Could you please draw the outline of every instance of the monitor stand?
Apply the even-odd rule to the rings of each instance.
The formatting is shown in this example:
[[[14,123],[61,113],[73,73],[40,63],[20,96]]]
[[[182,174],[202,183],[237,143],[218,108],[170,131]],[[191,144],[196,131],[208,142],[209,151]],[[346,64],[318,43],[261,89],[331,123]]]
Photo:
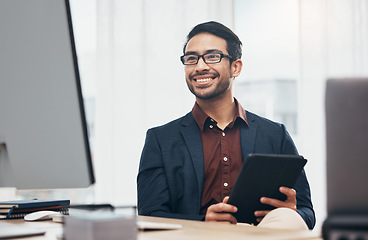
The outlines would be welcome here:
[[[6,147],[5,143],[1,142],[0,143],[0,160],[1,162],[1,158],[3,150],[5,151],[5,145]]]
[[[15,180],[13,170],[11,165],[9,161],[6,144],[5,142],[0,142],[0,187],[15,187]]]

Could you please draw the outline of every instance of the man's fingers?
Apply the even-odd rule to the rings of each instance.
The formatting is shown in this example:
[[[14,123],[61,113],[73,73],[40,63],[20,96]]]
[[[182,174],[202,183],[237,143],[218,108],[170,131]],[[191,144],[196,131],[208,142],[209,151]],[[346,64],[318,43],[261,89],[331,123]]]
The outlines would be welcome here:
[[[264,204],[270,205],[276,207],[276,208],[283,207],[290,208],[294,210],[296,210],[296,191],[293,189],[285,187],[280,187],[279,191],[284,194],[286,195],[287,199],[284,201],[282,201],[275,199],[264,197],[263,197],[259,200]]]
[[[208,211],[221,213],[224,212],[237,212],[237,208],[235,206],[228,204],[221,202],[223,203],[214,204],[216,205],[211,205],[208,209]]]
[[[279,201],[281,200],[266,197],[262,197],[260,200],[261,203],[272,206],[276,208],[280,208],[283,207],[292,209],[296,211],[296,191],[293,189],[285,187],[280,187],[279,190],[282,193],[286,195],[287,199],[284,201]],[[255,215],[257,221],[260,222],[263,218],[263,217],[267,215],[270,211],[260,210],[256,211],[255,211],[254,215]]]
[[[229,213],[223,213],[209,212],[211,213],[207,213],[206,217],[206,221],[213,221],[222,222],[226,222],[234,224],[238,223],[237,222],[236,218],[231,214]]]
[[[209,221],[226,222],[234,224],[238,223],[237,222],[236,218],[230,213],[236,213],[238,209],[234,206],[226,203],[228,199],[228,198],[225,197],[223,201],[223,202],[216,204],[210,206],[207,210],[206,216],[205,217],[205,221]]]
[[[256,218],[257,223],[258,222],[261,222],[263,219],[270,211],[266,210],[261,210],[263,211],[255,211],[254,214]]]
[[[292,199],[296,197],[296,191],[294,189],[285,187],[280,187],[279,191],[287,196],[287,198]]]
[[[263,197],[260,199],[261,203],[269,205],[276,207],[276,208],[281,207],[285,205],[285,202],[275,199],[264,197]]]
[[[229,196],[227,196],[223,199],[223,203],[227,203],[229,199]]]
[[[256,217],[263,217],[267,215],[270,211],[266,210],[261,210],[263,211],[255,211],[254,214]]]

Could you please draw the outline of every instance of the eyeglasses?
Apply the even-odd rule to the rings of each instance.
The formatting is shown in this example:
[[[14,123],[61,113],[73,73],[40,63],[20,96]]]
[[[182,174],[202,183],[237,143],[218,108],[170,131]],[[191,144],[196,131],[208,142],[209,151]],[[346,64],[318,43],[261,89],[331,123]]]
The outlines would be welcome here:
[[[228,55],[221,53],[206,53],[208,54],[198,55],[193,54],[185,55],[181,56],[180,58],[183,64],[186,65],[196,65],[198,62],[200,58],[202,58],[206,64],[211,64],[220,63],[222,59],[222,58],[226,57],[227,58],[232,59],[232,57]]]

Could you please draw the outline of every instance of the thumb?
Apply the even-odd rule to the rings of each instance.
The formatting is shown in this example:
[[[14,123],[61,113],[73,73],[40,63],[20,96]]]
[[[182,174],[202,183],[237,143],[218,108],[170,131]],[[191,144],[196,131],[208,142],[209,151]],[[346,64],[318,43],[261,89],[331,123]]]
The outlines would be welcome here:
[[[229,196],[226,196],[225,198],[224,196],[223,203],[227,203],[229,199]]]

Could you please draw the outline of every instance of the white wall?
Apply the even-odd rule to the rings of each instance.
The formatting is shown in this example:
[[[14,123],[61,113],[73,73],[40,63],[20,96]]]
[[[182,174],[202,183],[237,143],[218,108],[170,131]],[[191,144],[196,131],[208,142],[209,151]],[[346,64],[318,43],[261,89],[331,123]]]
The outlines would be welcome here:
[[[97,0],[97,63],[96,112],[95,161],[97,181],[96,186],[96,201],[101,202],[110,202],[117,205],[128,204],[136,204],[136,179],[139,160],[145,137],[145,133],[148,128],[166,123],[190,111],[194,103],[194,98],[187,89],[184,78],[183,67],[179,59],[185,39],[186,34],[198,23],[210,20],[218,20],[231,27],[233,23],[233,0],[221,1],[209,1],[201,0],[179,1],[164,0],[160,1]]]
[[[309,176],[317,218],[317,229],[320,228],[326,216],[326,193],[325,170],[325,111],[324,107],[325,85],[327,79],[333,77],[359,77],[368,76],[368,0],[299,0],[300,24],[300,68],[301,74],[299,90],[299,107],[300,145],[301,151],[305,152],[308,158],[313,160],[309,162],[307,168]],[[345,117],[342,110],[342,117]]]

